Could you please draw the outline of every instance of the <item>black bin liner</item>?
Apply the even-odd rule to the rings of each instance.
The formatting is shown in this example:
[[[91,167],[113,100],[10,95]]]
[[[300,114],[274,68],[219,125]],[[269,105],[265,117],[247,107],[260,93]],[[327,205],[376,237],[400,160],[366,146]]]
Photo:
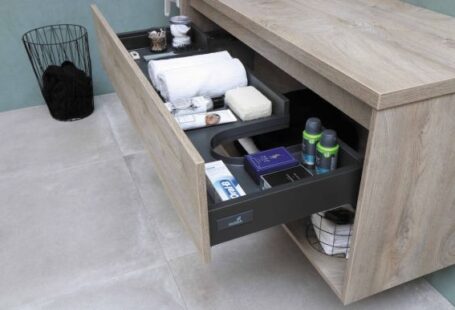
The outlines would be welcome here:
[[[81,119],[91,114],[94,108],[92,73],[87,30],[83,27],[78,25],[62,24],[41,27],[30,31],[24,34],[22,39],[44,98],[51,114],[55,119],[64,121]]]

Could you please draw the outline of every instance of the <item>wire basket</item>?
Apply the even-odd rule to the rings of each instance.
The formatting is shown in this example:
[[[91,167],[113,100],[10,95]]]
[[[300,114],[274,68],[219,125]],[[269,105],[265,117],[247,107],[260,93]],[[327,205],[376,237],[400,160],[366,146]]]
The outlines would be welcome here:
[[[45,26],[31,30],[23,35],[22,40],[41,90],[52,116],[59,120],[74,120],[83,118],[91,114],[94,109],[92,72],[87,30],[83,26],[68,24]]]
[[[344,206],[324,212],[320,212],[312,215],[310,219],[307,223],[306,234],[307,239],[314,249],[326,255],[343,258],[348,258],[349,255],[350,243],[352,236],[352,229],[355,212],[351,206]]]

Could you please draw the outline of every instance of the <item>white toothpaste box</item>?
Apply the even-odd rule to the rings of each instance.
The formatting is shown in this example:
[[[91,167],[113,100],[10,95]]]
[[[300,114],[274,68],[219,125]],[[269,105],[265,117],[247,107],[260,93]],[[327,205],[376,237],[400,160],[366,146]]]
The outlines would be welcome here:
[[[224,201],[237,198],[246,195],[244,191],[237,181],[235,177],[231,173],[222,160],[216,161],[205,164],[205,170],[206,176],[208,180],[208,191],[211,196],[215,201],[215,202]]]

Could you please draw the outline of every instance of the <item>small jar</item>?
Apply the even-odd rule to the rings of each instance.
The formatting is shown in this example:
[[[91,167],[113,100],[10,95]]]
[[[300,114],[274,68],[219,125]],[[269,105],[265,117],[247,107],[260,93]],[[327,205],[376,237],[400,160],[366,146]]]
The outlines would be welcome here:
[[[177,49],[187,48],[191,46],[191,19],[187,16],[179,15],[181,16],[174,16],[170,18],[170,27],[173,38],[172,46]]]
[[[174,16],[170,18],[170,24],[173,25],[185,25],[189,27],[191,27],[191,20],[188,16],[180,15],[178,16]]]

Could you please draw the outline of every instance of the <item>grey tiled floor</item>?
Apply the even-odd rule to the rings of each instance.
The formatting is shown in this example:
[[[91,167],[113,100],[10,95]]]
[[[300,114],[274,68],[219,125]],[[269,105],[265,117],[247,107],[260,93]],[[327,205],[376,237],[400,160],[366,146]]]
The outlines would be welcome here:
[[[346,307],[342,305],[281,228],[277,227],[223,244],[213,248],[213,262],[207,266],[201,263],[195,249],[172,210],[142,145],[131,126],[116,96],[112,94],[96,97],[96,112],[87,119],[70,123],[52,121],[44,105],[0,114],[0,309],[311,309],[454,309],[451,305],[424,280],[420,279]]]

